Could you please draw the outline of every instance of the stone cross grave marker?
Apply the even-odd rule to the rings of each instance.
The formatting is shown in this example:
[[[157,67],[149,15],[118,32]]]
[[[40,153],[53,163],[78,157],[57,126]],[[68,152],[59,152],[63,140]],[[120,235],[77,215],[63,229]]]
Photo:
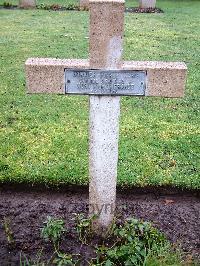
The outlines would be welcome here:
[[[139,0],[139,7],[142,8],[155,8],[156,6],[156,0]]]
[[[99,214],[95,227],[97,231],[108,227],[113,220],[115,207],[118,153],[119,118],[120,112],[120,95],[158,96],[165,97],[182,97],[184,93],[184,89],[186,77],[186,64],[179,62],[153,62],[121,61],[124,20],[124,0],[90,0],[90,41],[89,60],[71,59],[29,58],[25,63],[28,92],[33,93],[80,94],[86,94],[90,95],[89,100],[89,171],[90,178],[89,191],[89,199],[90,213]]]
[[[36,0],[19,0],[19,7],[24,8],[35,8],[36,6]]]
[[[80,0],[80,2],[79,6],[81,10],[85,10],[89,9],[89,0]]]

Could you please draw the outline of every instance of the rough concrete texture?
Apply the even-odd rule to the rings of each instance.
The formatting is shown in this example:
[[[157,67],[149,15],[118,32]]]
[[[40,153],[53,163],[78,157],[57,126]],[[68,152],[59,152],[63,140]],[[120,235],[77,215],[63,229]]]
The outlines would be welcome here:
[[[156,4],[156,0],[139,0],[139,7],[142,8],[155,8]]]
[[[89,171],[90,175],[89,194],[90,214],[100,214],[95,224],[97,231],[108,227],[111,222],[112,222],[115,208],[116,192],[117,169],[118,155],[118,144],[119,126],[120,104],[120,97],[104,96],[90,96],[90,136],[89,159]]]
[[[114,217],[114,213],[116,196],[117,167],[118,159],[119,118],[120,112],[120,97],[116,96],[90,96],[90,124],[89,165],[89,173],[90,177],[89,192],[90,213],[95,214],[99,214],[98,218],[95,222],[96,231],[100,233],[110,225]],[[121,67],[122,47],[124,16],[124,1],[102,1],[92,0],[90,3],[90,67],[94,69],[96,68],[101,69],[118,69]]]
[[[24,8],[35,8],[36,6],[36,0],[20,0],[19,3],[19,7]]]
[[[25,64],[26,78],[28,93],[49,93],[64,94],[64,68],[80,68],[82,69],[89,68],[89,62],[86,60],[80,60],[72,59],[74,60],[66,59],[41,58],[29,58]]]
[[[153,62],[145,61],[128,61],[123,64],[122,68],[125,70],[147,70],[147,86],[145,96],[150,96],[175,97],[183,97],[184,95],[185,85],[186,81],[187,67],[185,63],[181,62],[157,62],[151,61]]]
[[[178,62],[168,62],[130,61],[125,61],[122,65],[121,69],[128,70],[143,70],[147,71],[147,87],[145,95],[146,96],[179,97],[183,97],[186,80],[187,67],[184,63]],[[39,58],[29,58],[25,64],[28,93],[49,93],[64,94],[64,68],[68,68],[87,69],[91,68],[88,60],[78,60],[74,59],[70,60],[63,59]]]
[[[80,2],[79,6],[81,10],[88,10],[89,8],[89,0],[80,0]]]
[[[113,69],[120,68],[121,61],[120,59],[122,52],[123,26],[124,26],[124,1],[119,0],[115,1],[107,0],[109,1],[93,0],[90,3],[90,67],[95,68]]]

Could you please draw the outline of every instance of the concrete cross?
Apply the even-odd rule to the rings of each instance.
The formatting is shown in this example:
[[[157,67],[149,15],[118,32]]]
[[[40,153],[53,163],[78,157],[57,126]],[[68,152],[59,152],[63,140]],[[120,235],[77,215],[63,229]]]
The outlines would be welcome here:
[[[19,0],[19,7],[22,8],[35,8],[36,6],[36,0]]]
[[[155,8],[156,6],[156,0],[139,0],[139,7],[142,8]]]
[[[124,25],[124,0],[90,0],[90,55],[89,60],[69,59],[33,58],[28,59],[25,64],[26,70],[27,87],[29,93],[48,93],[65,94],[69,93],[82,94],[89,94],[90,129],[89,130],[89,173],[90,177],[89,192],[89,204],[91,213],[98,213],[99,215],[95,225],[96,230],[100,232],[111,224],[114,214],[116,195],[117,166],[118,160],[118,146],[120,103],[120,95],[133,95],[150,96],[173,97],[182,97],[184,93],[184,89],[186,78],[186,64],[179,62],[140,62],[134,61],[122,62],[121,58],[122,54],[123,29]]]
[[[89,9],[89,0],[80,0],[79,6],[81,10],[85,10]]]

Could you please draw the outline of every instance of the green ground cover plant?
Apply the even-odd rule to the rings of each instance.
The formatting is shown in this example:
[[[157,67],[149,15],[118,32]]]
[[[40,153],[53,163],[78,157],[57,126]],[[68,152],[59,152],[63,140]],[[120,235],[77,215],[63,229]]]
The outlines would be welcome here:
[[[74,11],[60,12],[41,10],[10,10],[0,9],[0,18],[0,111],[0,182],[18,182],[56,184],[88,184],[88,96],[31,95],[27,95],[25,85],[24,63],[28,57],[81,58],[88,58],[88,36],[89,13]],[[165,12],[161,14],[133,14],[127,13],[125,17],[124,60],[140,60],[185,61],[188,67],[186,94],[183,99],[166,99],[154,98],[122,97],[121,106],[118,181],[119,185],[139,186],[152,185],[169,185],[193,188],[200,188],[199,168],[199,123],[200,37],[200,1],[175,1],[159,0],[156,5]],[[136,2],[127,1],[126,6],[136,6]],[[55,0],[45,2],[45,4],[55,4]],[[56,1],[57,4],[64,5],[64,1]]]
[[[53,218],[49,216],[45,222],[44,221],[44,226],[41,231],[41,235],[44,239],[46,242],[51,241],[54,245],[55,249],[57,249],[59,248],[59,244],[62,234],[67,230],[64,228],[64,224],[63,220],[59,219],[53,219]]]
[[[67,238],[67,233],[70,228],[63,228],[64,222],[62,219],[56,219],[49,216],[41,229],[41,237],[52,245],[52,254],[44,261],[42,252],[38,253],[40,255],[34,260],[22,254],[20,261],[20,266],[32,266],[55,265],[59,266],[70,265],[107,266],[117,265],[122,266],[149,266],[154,265],[170,266],[193,265],[197,265],[195,261],[192,260],[188,261],[184,254],[180,249],[174,248],[166,238],[163,233],[154,227],[151,223],[132,218],[123,221],[116,220],[109,229],[104,237],[97,236],[94,231],[91,230],[91,219],[84,216],[84,214],[79,214],[79,217],[75,217],[77,232],[73,237],[74,241],[79,241],[80,247],[89,246],[93,247],[93,255],[85,260],[82,254],[78,254],[68,253],[59,247],[54,245],[55,241],[62,241],[62,239]],[[86,242],[83,242],[82,234],[80,234],[80,228],[84,227],[85,237]],[[54,236],[56,230],[56,238]],[[62,223],[62,229],[60,226]],[[95,245],[93,242],[95,239]]]

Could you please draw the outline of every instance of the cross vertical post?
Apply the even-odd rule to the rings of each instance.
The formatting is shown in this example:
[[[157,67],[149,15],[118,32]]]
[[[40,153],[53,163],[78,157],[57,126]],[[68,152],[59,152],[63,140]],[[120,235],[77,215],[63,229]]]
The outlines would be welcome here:
[[[90,213],[97,214],[97,219],[95,223],[97,231],[107,227],[112,223],[115,206],[117,172],[118,154],[119,119],[120,113],[120,96],[90,96],[89,135],[90,135],[89,152],[89,173],[90,177],[89,194],[89,199]],[[90,3],[90,56],[89,60],[90,68],[93,69],[116,70],[121,68],[122,45],[123,37],[124,5],[124,0],[111,1],[93,0]]]

